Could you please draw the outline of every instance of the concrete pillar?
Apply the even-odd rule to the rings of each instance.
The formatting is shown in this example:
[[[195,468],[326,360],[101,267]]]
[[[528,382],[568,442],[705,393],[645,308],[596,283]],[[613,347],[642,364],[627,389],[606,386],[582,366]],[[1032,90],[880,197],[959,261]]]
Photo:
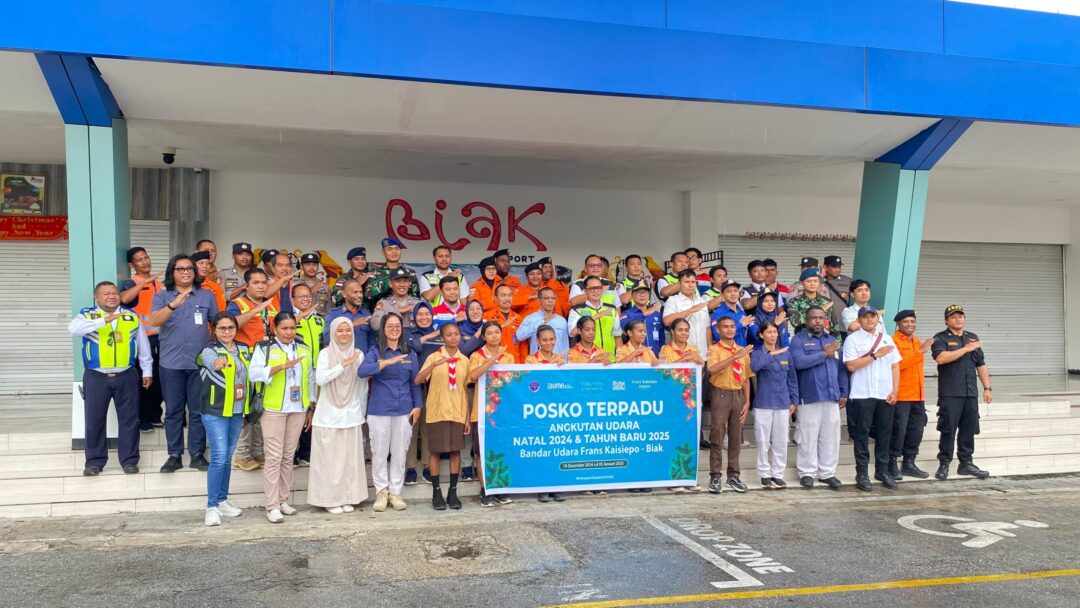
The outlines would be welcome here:
[[[922,239],[929,171],[905,169],[899,164],[883,162],[865,162],[864,167],[854,266],[852,276],[869,280],[872,286],[872,304],[886,311],[889,317],[900,310],[913,308],[916,278]],[[891,329],[893,323],[889,321],[885,324]]]
[[[1070,311],[1075,310],[1080,310],[1080,209],[1074,207],[1070,212],[1070,241],[1064,248],[1065,298],[1066,342],[1066,367],[1070,373],[1080,373],[1080,320],[1072,322]]]

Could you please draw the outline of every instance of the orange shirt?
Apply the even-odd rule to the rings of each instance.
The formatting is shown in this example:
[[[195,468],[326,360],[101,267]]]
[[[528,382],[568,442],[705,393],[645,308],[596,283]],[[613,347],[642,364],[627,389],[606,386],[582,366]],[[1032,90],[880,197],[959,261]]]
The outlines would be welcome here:
[[[490,288],[483,278],[479,279],[470,286],[470,299],[476,299],[484,306],[484,317],[486,320],[488,314],[494,312],[497,308],[495,297],[495,290],[499,287],[500,283],[497,279]]]
[[[212,292],[218,307],[218,311],[224,311],[226,307],[226,300],[223,288],[222,288],[218,282],[211,280],[204,280],[202,283],[202,287]]]
[[[925,400],[924,357],[924,353],[921,352],[922,343],[916,336],[908,338],[898,331],[892,336],[898,352],[901,356],[899,389],[897,395],[897,400],[905,402],[920,402]]]
[[[656,356],[651,349],[646,346],[644,351],[638,354],[633,360],[627,363],[640,363],[651,364],[658,361]],[[637,348],[628,343],[618,347],[615,354],[615,360],[619,361],[624,357],[633,352]]]
[[[605,351],[594,344],[590,344],[588,350],[584,347],[582,342],[579,342],[571,347],[568,353],[568,363],[590,364],[601,364],[610,362],[610,355]],[[590,357],[595,354],[595,358]]]
[[[522,287],[520,280],[512,275],[508,275],[504,277],[497,280],[499,284],[504,284],[509,286],[516,291]]]
[[[469,360],[470,366],[470,370],[474,370],[482,365],[493,356],[486,345],[471,355]],[[475,393],[472,407],[471,420],[474,424],[478,421],[479,393],[478,389]],[[512,364],[516,363],[513,355],[505,351],[499,358],[494,365],[505,364]]]
[[[564,317],[568,316],[570,310],[569,299],[569,287],[556,279],[552,279],[546,282],[545,286],[554,290],[556,294],[556,305],[555,310],[556,314]]]
[[[245,324],[237,330],[236,339],[254,348],[258,343],[268,338],[267,331],[274,332],[274,318],[278,311],[276,305],[272,304],[254,316]],[[233,300],[242,315],[259,306],[244,295]]]
[[[543,285],[534,288],[526,284],[522,286],[515,292],[511,306],[513,311],[522,317],[525,317],[539,310],[540,306],[538,296],[538,291],[545,286]]]
[[[564,363],[563,359],[556,353],[552,353],[552,358],[546,358],[541,355],[540,351],[529,355],[525,358],[525,364],[560,364]]]
[[[523,319],[523,317],[511,311],[506,315],[497,309],[489,313],[485,312],[484,319],[494,321],[498,323],[502,326],[501,343],[508,353],[514,356],[516,362],[522,362],[528,354],[529,343],[526,341],[515,345],[513,340],[514,336]]]
[[[678,349],[672,344],[666,344],[660,349],[659,359],[663,362],[676,362],[686,355],[694,355],[700,358],[700,353],[697,348],[687,343],[686,349]]]
[[[718,388],[728,390],[741,390],[742,385],[734,380],[734,370],[732,365],[716,373],[711,374],[709,380],[712,385]],[[707,366],[711,367],[732,358],[733,349],[737,351],[739,347],[734,345],[729,348],[720,343],[714,343],[708,350]],[[745,356],[741,359],[743,383],[744,384],[754,375],[750,365],[750,356]]]
[[[136,312],[148,336],[158,334],[158,328],[151,326],[149,322],[149,317],[151,313],[151,307],[153,298],[156,293],[164,289],[163,284],[156,279],[143,285],[136,297],[135,304],[129,307]],[[138,277],[132,277],[132,281],[138,280]],[[220,307],[219,311],[225,309]]]

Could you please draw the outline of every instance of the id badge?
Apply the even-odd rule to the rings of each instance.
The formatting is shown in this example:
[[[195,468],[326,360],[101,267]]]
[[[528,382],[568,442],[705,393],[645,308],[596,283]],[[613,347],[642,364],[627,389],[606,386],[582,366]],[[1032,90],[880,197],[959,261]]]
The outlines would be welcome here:
[[[113,335],[113,340],[115,344],[120,344],[122,341],[122,334],[123,333],[118,330],[114,330]]]
[[[204,318],[202,310],[197,308],[194,314],[194,324],[200,326],[205,324],[206,322]]]
[[[294,402],[300,401],[301,397],[301,387],[295,385],[290,388],[290,400]]]
[[[244,396],[244,388],[245,388],[243,383],[235,383],[235,400],[242,400]]]

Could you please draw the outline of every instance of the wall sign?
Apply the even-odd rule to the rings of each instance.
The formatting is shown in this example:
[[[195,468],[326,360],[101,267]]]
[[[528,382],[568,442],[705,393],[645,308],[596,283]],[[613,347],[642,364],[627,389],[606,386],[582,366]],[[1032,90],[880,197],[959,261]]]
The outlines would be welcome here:
[[[63,216],[21,215],[0,215],[0,240],[68,240],[68,230],[67,217]]]
[[[0,174],[0,190],[2,194],[0,201],[0,214],[9,215],[44,215],[45,188],[45,175],[30,175]]]
[[[464,230],[467,235],[452,240],[445,234],[444,221],[448,203],[441,199],[436,202],[433,221],[435,234],[441,244],[455,251],[462,250],[473,242],[469,237],[481,241],[486,240],[486,250],[496,251],[504,247],[502,240],[505,228],[507,246],[518,242],[521,236],[533,243],[537,251],[547,251],[547,245],[523,227],[523,222],[531,215],[543,215],[546,210],[545,202],[537,202],[521,212],[513,205],[508,207],[504,222],[498,211],[486,202],[474,201],[461,206],[457,213],[467,221]],[[411,204],[404,199],[394,198],[387,203],[385,214],[386,236],[406,241],[430,241],[433,235],[427,223],[415,217]]]

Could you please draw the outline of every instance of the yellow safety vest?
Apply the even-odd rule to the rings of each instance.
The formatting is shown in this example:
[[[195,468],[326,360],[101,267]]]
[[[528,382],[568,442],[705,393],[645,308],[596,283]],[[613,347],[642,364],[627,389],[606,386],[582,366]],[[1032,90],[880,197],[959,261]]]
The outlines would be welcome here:
[[[215,370],[212,362],[203,362],[201,352],[197,357],[201,379],[203,383],[201,404],[203,413],[225,417],[232,417],[235,413],[236,396],[235,391],[236,371],[239,364],[248,369],[251,357],[251,350],[246,344],[236,342],[238,357],[234,357],[232,352],[218,342],[211,345],[217,355],[226,357],[230,364],[221,370]],[[245,382],[243,393],[243,414],[250,413],[249,405],[250,399],[250,380]]]
[[[83,336],[82,354],[84,365],[87,369],[112,368],[127,368],[135,363],[138,351],[136,341],[140,324],[137,315],[131,310],[120,308],[115,330],[111,323],[107,324],[95,331]],[[108,315],[99,308],[85,308],[80,312],[86,319],[102,319]]]
[[[288,390],[287,381],[288,371],[283,371],[271,377],[270,383],[263,383],[264,396],[263,401],[264,409],[270,411],[282,411],[285,397]],[[310,392],[309,379],[313,365],[311,351],[306,345],[296,342],[295,346],[297,355],[302,360],[297,366],[300,377],[301,401],[305,410],[310,406]],[[285,364],[289,357],[276,340],[269,343],[266,361],[267,368]],[[265,345],[256,348],[266,348]]]

